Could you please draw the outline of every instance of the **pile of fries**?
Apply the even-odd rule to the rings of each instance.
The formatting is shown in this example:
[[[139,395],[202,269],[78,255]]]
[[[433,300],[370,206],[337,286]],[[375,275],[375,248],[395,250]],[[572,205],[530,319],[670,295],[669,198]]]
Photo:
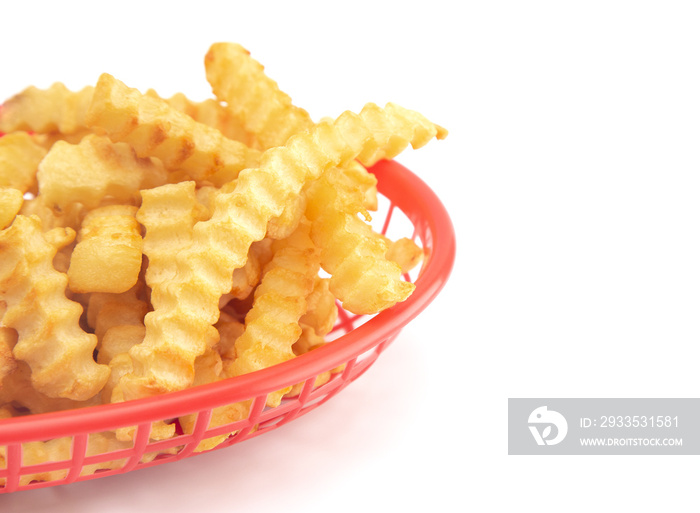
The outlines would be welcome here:
[[[401,277],[420,261],[423,250],[409,239],[393,241],[370,229],[370,212],[377,209],[376,179],[366,168],[381,159],[393,157],[410,145],[416,148],[447,133],[420,114],[391,103],[382,108],[368,103],[361,111],[315,122],[285,94],[241,45],[216,42],[205,56],[206,77],[215,96],[197,104],[180,93],[166,100],[152,90],[142,93],[104,73],[95,84],[74,93],[58,82],[46,90],[31,87],[4,102],[0,114],[0,204],[0,419],[148,397],[244,374],[286,361],[323,345],[336,320],[338,302],[351,313],[374,314],[405,300],[415,287]],[[70,447],[57,440],[25,446],[29,462],[59,459]],[[133,439],[134,430],[126,428],[91,438],[91,445],[119,448]],[[247,417],[249,403],[215,409],[211,425],[221,425]],[[175,422],[154,423],[150,439],[157,440],[175,436]],[[275,407],[293,387],[269,395],[267,405]],[[176,419],[185,432],[192,429],[192,418]],[[199,450],[210,449],[225,438],[204,441]]]

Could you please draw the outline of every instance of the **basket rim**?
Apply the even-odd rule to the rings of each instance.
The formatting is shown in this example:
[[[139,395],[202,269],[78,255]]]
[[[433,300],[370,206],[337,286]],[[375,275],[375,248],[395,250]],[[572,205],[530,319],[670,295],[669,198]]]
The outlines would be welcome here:
[[[120,426],[137,425],[184,415],[196,410],[204,410],[257,397],[306,380],[362,354],[393,334],[397,333],[430,304],[446,283],[454,264],[456,249],[454,227],[442,202],[423,180],[395,160],[382,160],[368,169],[378,178],[378,191],[383,193],[415,223],[425,223],[431,238],[431,249],[415,282],[416,288],[408,299],[374,316],[361,325],[319,348],[282,363],[247,374],[176,392],[120,403],[105,404],[76,409],[17,417],[0,421],[0,445],[112,430]],[[385,194],[390,187],[391,194]]]

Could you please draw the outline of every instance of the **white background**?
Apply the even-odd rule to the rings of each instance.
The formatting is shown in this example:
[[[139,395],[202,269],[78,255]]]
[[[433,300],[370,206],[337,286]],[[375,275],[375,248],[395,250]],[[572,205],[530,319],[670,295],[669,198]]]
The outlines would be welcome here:
[[[228,449],[122,476],[0,497],[1,512],[234,511],[394,511],[409,507],[442,511],[538,511],[689,510],[697,508],[698,457],[507,457],[507,397],[699,397],[698,355],[700,299],[700,11],[694,2],[603,1],[365,2],[197,2],[60,2],[2,3],[0,98],[9,97],[30,84],[45,87],[58,79],[74,89],[94,82],[104,70],[139,89],[154,88],[165,96],[181,90],[196,100],[210,96],[201,62],[210,42],[235,41],[245,45],[287,93],[317,119],[374,102],[396,101],[451,129],[449,137],[398,159],[425,179],[446,204],[456,227],[458,250],[454,273],[442,295],[414,322],[363,377],[323,407],[274,432]]]

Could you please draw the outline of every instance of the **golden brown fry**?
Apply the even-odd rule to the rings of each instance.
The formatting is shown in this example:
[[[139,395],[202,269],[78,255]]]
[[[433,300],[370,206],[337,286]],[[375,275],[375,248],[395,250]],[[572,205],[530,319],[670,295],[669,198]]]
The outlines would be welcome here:
[[[142,262],[142,247],[141,228],[135,218],[137,207],[125,205],[111,205],[94,209],[86,215],[79,233],[79,239],[73,251],[67,275],[71,290],[78,293],[95,292],[123,293],[137,284]]]
[[[85,137],[94,134],[90,129],[85,128],[71,134],[63,134],[59,132],[55,132],[44,134],[33,134],[34,140],[37,144],[43,147],[46,151],[50,151],[56,142],[62,141],[71,144],[79,144]]]
[[[99,318],[101,310],[108,306],[126,304],[129,310],[135,305],[142,301],[145,294],[143,281],[139,279],[135,286],[123,293],[116,294],[110,293],[92,293],[88,295],[86,305],[86,319],[89,327],[95,330],[100,322]]]
[[[148,303],[137,299],[132,301],[110,301],[106,303],[100,311],[95,328],[95,334],[98,338],[98,350],[102,351],[102,342],[108,331],[115,327],[131,327],[135,326],[144,329],[144,318],[149,309]]]
[[[74,203],[80,203],[90,209],[98,207],[104,200],[109,199],[114,202],[137,205],[140,200],[139,191],[167,183],[167,173],[159,160],[147,158],[139,158],[131,147],[124,143],[113,144],[106,136],[88,135],[80,143],[75,145],[62,141],[56,142],[41,163],[37,175],[40,194],[47,206],[65,211]]]
[[[312,127],[313,123],[306,111],[293,105],[289,96],[280,90],[276,82],[265,75],[263,65],[251,58],[248,51],[240,45],[232,43],[215,43],[210,48],[205,58],[205,65],[207,77],[214,93],[219,100],[226,103],[231,112],[240,120],[247,131],[253,135],[252,145],[262,150],[285,144],[290,136]]]
[[[193,226],[201,211],[201,207],[197,204],[194,182],[181,182],[143,191],[143,201],[136,217],[146,229],[143,249],[150,262],[146,274],[146,281],[151,289],[151,303],[156,311],[168,306],[172,301],[171,284],[181,272],[181,265],[175,257],[192,244]],[[133,372],[125,373],[123,381],[132,384],[117,391],[114,400],[128,399],[133,395],[140,396],[154,394],[148,381],[136,379],[134,373],[151,372],[151,363],[143,361],[150,356],[141,357],[147,347],[162,357],[164,366],[173,361],[171,341],[154,335],[154,329],[157,334],[159,329],[154,323],[156,312],[146,315],[145,322],[147,328],[144,342],[131,349],[129,354],[133,361]],[[219,336],[211,325],[197,340],[197,354],[193,356],[186,355],[185,359],[192,362],[189,375],[185,375],[180,379],[192,381],[194,375],[194,359],[208,347],[216,343]],[[193,305],[194,312],[186,312],[186,316],[192,317],[200,306]],[[229,288],[231,285],[231,276],[229,276]],[[188,384],[179,386],[184,389]],[[181,328],[186,331],[186,324]]]
[[[235,179],[242,169],[256,165],[260,153],[249,148],[244,144],[227,138],[215,129],[195,121],[185,114],[169,106],[164,100],[140,94],[136,89],[130,88],[110,75],[104,73],[98,81],[90,108],[87,115],[87,122],[94,130],[104,130],[113,141],[130,143],[140,157],[158,157],[168,170],[185,172],[195,181],[208,181],[218,186]]]
[[[23,196],[21,191],[12,188],[0,186],[0,231],[10,225],[19,211],[23,203]]]
[[[14,369],[3,378],[0,388],[0,403],[11,403],[19,407],[26,409],[29,413],[36,414],[93,406],[99,404],[99,395],[83,401],[78,401],[60,397],[56,398],[50,397],[36,390],[31,381],[31,370],[28,364],[22,361],[16,361]]]
[[[354,160],[347,163],[343,168],[344,174],[354,185],[360,191],[362,198],[362,204],[366,210],[376,211],[378,207],[377,188],[377,178],[371,173],[361,164]]]
[[[64,294],[67,283],[67,277],[53,269],[52,262],[58,248],[68,244],[74,236],[73,230],[63,230],[44,236],[39,218],[18,215],[10,227],[0,232],[0,301],[6,301],[7,307],[1,325],[16,329],[18,333],[18,341],[13,351],[15,357],[28,363],[32,370],[32,382],[37,390],[51,397],[64,397],[76,400],[85,400],[96,394],[107,380],[109,369],[94,362],[92,353],[96,345],[96,336],[84,333],[78,324],[82,310],[80,305],[67,299]],[[63,232],[63,241],[58,235]]]
[[[36,173],[39,164],[46,154],[46,149],[36,143],[33,137],[24,132],[18,132],[0,137],[0,186],[17,189],[23,193],[29,192],[36,193]]]
[[[109,377],[101,391],[102,403],[119,402],[115,399],[114,390],[118,385],[121,378],[127,374],[133,372],[133,366],[131,358],[128,353],[119,353],[111,357],[108,363],[110,371]],[[120,432],[120,439],[127,440],[135,433],[133,426],[128,433]],[[143,340],[137,340],[136,343],[139,343]]]
[[[244,324],[223,312],[215,326],[219,334],[220,340],[216,347],[222,358],[228,359],[232,359],[236,357],[235,348],[235,341],[243,332],[245,328]]]
[[[312,237],[315,243],[322,248],[322,265],[325,271],[332,275],[330,281],[330,290],[341,302],[346,310],[359,314],[371,314],[376,313],[406,299],[415,287],[412,283],[401,280],[401,269],[398,264],[386,259],[387,244],[371,230],[370,226],[359,219],[353,210],[347,211],[348,200],[340,181],[343,172],[336,169],[329,172],[311,186],[308,192],[309,200],[306,215],[313,221]]]
[[[106,330],[100,340],[99,349],[97,356],[98,363],[109,364],[119,354],[126,353],[135,345],[141,342],[145,335],[145,326],[142,324],[117,324]],[[108,397],[106,402],[110,402]]]
[[[273,218],[268,222],[266,236],[271,239],[279,240],[287,237],[296,229],[301,218],[306,208],[307,199],[304,190],[301,193],[291,199],[285,206],[281,215]]]
[[[364,165],[368,167],[382,159],[390,159],[402,152],[409,144],[415,149],[419,148],[429,142],[432,138],[443,139],[447,136],[447,130],[440,126],[432,123],[420,113],[402,107],[397,104],[389,102],[383,109],[372,103],[366,104],[360,115],[368,128],[375,135],[374,141],[366,146],[357,158]]]
[[[213,198],[213,213],[208,220],[195,223],[192,244],[177,254],[178,271],[164,291],[153,290],[151,298],[155,310],[146,316],[146,338],[130,351],[135,371],[123,377],[114,392],[126,400],[187,388],[194,378],[194,360],[216,341],[218,334],[213,327],[219,316],[219,298],[229,291],[233,271],[245,264],[251,243],[264,239],[270,219],[281,215],[285,204],[302,190],[305,184],[317,178],[326,170],[344,164],[361,153],[365,147],[380,148],[388,156],[399,147],[388,132],[372,133],[363,120],[362,114],[343,113],[335,122],[315,125],[311,131],[293,136],[284,147],[272,148],[264,153],[260,168],[243,170],[235,182],[222,187]],[[407,141],[417,145],[425,142],[425,132],[437,133],[435,126],[414,126],[416,137]],[[395,119],[392,113],[383,113],[389,123],[401,127],[411,124],[402,117]],[[409,127],[402,132],[411,132]]]
[[[231,299],[244,299],[248,297],[259,282],[262,270],[257,255],[252,249],[249,251],[248,258],[244,266],[233,271],[232,278],[232,288],[226,296]],[[220,300],[220,306],[222,306]]]
[[[422,259],[422,250],[410,239],[388,240],[357,218],[377,209],[377,180],[365,167],[447,133],[417,113],[389,103],[384,109],[368,103],[358,115],[348,112],[317,124],[266,76],[262,66],[237,44],[213,44],[205,59],[207,77],[217,98],[195,103],[180,93],[164,100],[151,90],[142,95],[105,73],[94,87],[73,94],[59,83],[47,90],[27,89],[0,108],[0,131],[32,130],[34,135],[16,131],[0,139],[0,418],[127,400],[202,385],[271,366],[322,347],[338,315],[335,293],[349,311],[371,314],[404,299],[413,287],[400,278]],[[23,465],[70,459],[72,440],[67,438],[23,444]],[[136,426],[124,426],[112,432],[90,434],[87,455],[132,447]],[[251,400],[214,408],[208,427],[223,426],[247,418]],[[152,422],[150,439],[161,440],[175,436],[175,419]],[[310,380],[268,395],[266,405],[274,407],[309,384]],[[65,478],[66,469],[21,476],[21,483]],[[226,427],[231,431],[202,441],[194,451],[210,450],[223,442],[238,428]],[[314,376],[314,386],[322,386],[345,368],[341,366]],[[121,460],[85,466],[83,474],[124,465]],[[197,414],[177,419],[185,434],[194,432]],[[0,445],[0,469],[7,467],[6,448]],[[331,279],[317,276],[321,262]],[[159,452],[147,453],[141,461],[151,461]],[[113,243],[128,238],[124,249]]]
[[[175,258],[178,253],[189,246],[192,240],[192,229],[203,209],[197,201],[194,181],[175,183],[142,191],[142,203],[137,213],[137,219],[146,229],[143,241],[143,253],[150,259],[146,274],[146,282],[153,290],[165,284],[178,273],[178,265]]]
[[[208,99],[201,102],[194,102],[182,93],[178,93],[169,98],[164,98],[164,101],[177,110],[186,114],[196,121],[202,123],[218,130],[225,136],[231,139],[241,142],[251,147],[252,140],[251,135],[245,129],[241,121],[236,118],[229,109],[217,101],[212,99]],[[146,96],[161,98],[152,88],[145,92]]]
[[[61,83],[55,83],[47,89],[42,90],[32,86],[6,101],[0,111],[0,132],[31,131],[39,133],[47,133],[58,132],[64,134],[73,134],[85,128],[85,113],[92,97],[94,87],[88,86],[77,92],[70,91]]]
[[[329,333],[335,324],[338,315],[335,296],[329,290],[330,284],[330,280],[325,278],[316,277],[313,290],[307,297],[307,311],[300,320],[300,324],[311,327],[317,335],[322,337]]]
[[[19,213],[25,216],[35,216],[39,218],[44,231],[48,231],[56,228],[70,228],[75,231],[79,230],[83,218],[86,212],[85,207],[80,203],[74,203],[69,205],[65,210],[57,211],[51,208],[45,203],[43,195],[39,195],[31,199],[24,201]]]
[[[407,273],[417,266],[423,259],[423,252],[422,248],[409,238],[401,238],[393,241],[383,235],[383,238],[387,244],[388,248],[386,254],[386,258],[395,262],[400,266],[402,274]]]
[[[314,245],[309,235],[310,223],[302,222],[294,233],[288,238],[275,244],[275,252],[272,260],[266,268],[260,284],[256,289],[252,308],[246,316],[244,333],[236,340],[235,347],[236,357],[226,369],[226,375],[235,376],[259,370],[292,358],[294,354],[291,348],[301,334],[299,320],[307,310],[306,298],[313,290],[315,279],[320,268],[320,252]],[[288,388],[268,395],[267,404],[271,406],[277,406]]]
[[[12,351],[17,341],[17,331],[11,328],[0,327],[0,390],[3,390],[2,380],[16,368],[17,364],[12,353]],[[7,401],[0,400],[0,404]],[[0,319],[3,314],[0,310]],[[1,392],[0,397],[2,397]]]

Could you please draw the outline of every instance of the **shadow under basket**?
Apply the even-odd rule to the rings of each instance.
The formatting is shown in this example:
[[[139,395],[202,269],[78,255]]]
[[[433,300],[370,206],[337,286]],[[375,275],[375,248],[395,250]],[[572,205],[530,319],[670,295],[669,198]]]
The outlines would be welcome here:
[[[0,421],[0,493],[4,493],[65,484],[118,474],[188,457],[209,450],[224,448],[273,430],[325,403],[366,371],[406,324],[418,315],[439,293],[451,272],[455,256],[455,237],[451,221],[442,203],[421,179],[395,161],[381,161],[370,169],[377,177],[380,196],[379,210],[373,214],[373,227],[393,239],[404,237],[412,238],[425,250],[422,266],[403,277],[415,283],[415,291],[407,300],[372,317],[354,315],[339,308],[338,321],[326,345],[278,365],[245,375],[182,391],[139,400],[60,412],[19,417]],[[221,425],[211,420],[218,408],[245,403],[247,414],[243,420]],[[177,423],[176,436],[156,442],[150,438],[152,424],[162,422]],[[294,385],[295,395],[285,397],[279,406],[272,408],[265,406],[268,394]],[[117,428],[131,427],[134,431],[133,442],[116,444],[105,443]],[[189,415],[188,429],[184,433],[177,419]],[[207,446],[206,440],[216,440]]]

